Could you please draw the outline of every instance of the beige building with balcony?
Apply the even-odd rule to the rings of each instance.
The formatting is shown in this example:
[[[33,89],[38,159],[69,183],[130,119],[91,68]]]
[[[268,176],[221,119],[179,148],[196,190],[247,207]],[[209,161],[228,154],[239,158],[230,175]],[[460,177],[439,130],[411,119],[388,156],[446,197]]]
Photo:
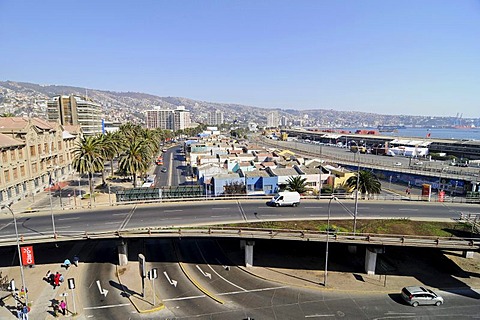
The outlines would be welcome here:
[[[4,117],[0,117],[0,205],[14,202],[27,197],[31,197],[47,188],[51,177],[56,182],[66,178],[73,171],[72,167],[73,151],[76,141],[80,139],[82,133],[79,126],[63,126],[56,122],[51,122],[38,118]]]

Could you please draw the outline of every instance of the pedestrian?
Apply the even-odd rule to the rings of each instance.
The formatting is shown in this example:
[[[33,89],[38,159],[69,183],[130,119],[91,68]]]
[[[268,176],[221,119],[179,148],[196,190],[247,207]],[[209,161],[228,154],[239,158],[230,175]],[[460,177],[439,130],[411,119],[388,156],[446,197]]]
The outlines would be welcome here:
[[[75,255],[73,258],[73,264],[77,267],[78,267],[79,259],[78,255]]]
[[[61,274],[59,272],[56,272],[55,276],[54,274],[54,280],[53,287],[54,289],[58,286],[60,285],[60,278]]]
[[[66,315],[66,310],[67,306],[65,301],[63,300],[62,299],[59,305],[61,310],[61,311],[64,316]]]
[[[54,317],[58,317],[59,309],[59,305],[57,300],[54,300],[52,303],[54,313]]]
[[[22,311],[23,320],[27,320],[29,319],[29,315],[28,314],[30,310],[30,308],[26,305],[24,305]]]
[[[69,259],[65,259],[64,263],[63,264],[66,270],[68,270],[69,266],[70,268],[71,263]]]
[[[17,306],[17,318],[19,319],[23,319],[23,310],[21,306],[19,306],[21,305]]]
[[[55,275],[56,274],[50,273],[48,279],[49,285],[50,283],[53,287],[54,284],[54,281]]]

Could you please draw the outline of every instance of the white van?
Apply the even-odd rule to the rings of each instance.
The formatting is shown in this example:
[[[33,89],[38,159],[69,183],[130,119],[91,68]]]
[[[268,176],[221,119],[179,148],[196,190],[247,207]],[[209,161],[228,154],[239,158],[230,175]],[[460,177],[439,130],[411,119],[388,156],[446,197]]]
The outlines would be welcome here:
[[[293,192],[283,191],[285,192],[280,192],[275,196],[268,202],[267,201],[267,205],[279,207],[280,206],[291,206],[295,207],[299,205],[300,203],[300,194],[297,192]]]

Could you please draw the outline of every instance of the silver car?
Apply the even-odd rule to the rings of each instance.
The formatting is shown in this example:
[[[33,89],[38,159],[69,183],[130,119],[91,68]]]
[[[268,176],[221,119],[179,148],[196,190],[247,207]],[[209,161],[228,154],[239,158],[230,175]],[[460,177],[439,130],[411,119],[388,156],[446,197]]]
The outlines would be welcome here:
[[[406,302],[414,307],[421,305],[434,305],[439,306],[443,304],[444,302],[443,298],[435,293],[431,290],[423,287],[417,286],[409,286],[403,288],[401,292],[401,296]]]

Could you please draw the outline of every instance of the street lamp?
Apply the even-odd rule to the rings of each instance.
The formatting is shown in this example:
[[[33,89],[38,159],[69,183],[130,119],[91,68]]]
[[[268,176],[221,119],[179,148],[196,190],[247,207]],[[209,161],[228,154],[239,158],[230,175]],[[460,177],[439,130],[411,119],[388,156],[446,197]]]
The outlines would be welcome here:
[[[332,200],[337,200],[337,198],[332,196],[329,201],[328,208],[327,225],[326,244],[326,250],[325,263],[324,282],[324,287],[328,286],[327,285],[328,262],[328,258],[329,240],[330,222],[331,204]]]
[[[17,247],[19,260],[19,266],[20,266],[22,285],[25,293],[26,305],[28,302],[28,292],[27,287],[25,281],[24,273],[21,255],[21,251],[20,247],[18,231],[16,217],[12,209],[11,210],[11,205],[12,203],[8,204],[1,207],[3,209],[5,208],[9,210],[13,217],[15,230]],[[15,292],[15,287],[11,289]]]
[[[52,193],[52,187],[53,182],[52,175],[53,168],[49,168],[52,170],[50,171],[49,172],[49,189],[50,207],[51,217],[52,221],[53,237],[56,238],[56,233],[54,216],[53,212]]]
[[[354,236],[356,234],[356,230],[358,207],[358,196],[359,182],[360,174],[359,176],[360,166],[360,157],[359,152],[360,150],[358,145],[356,141],[352,140],[351,143],[354,142],[356,146],[357,146],[356,151],[354,154],[354,161],[356,156],[357,158],[357,172],[356,183],[355,196],[354,215],[354,221],[353,232]]]

